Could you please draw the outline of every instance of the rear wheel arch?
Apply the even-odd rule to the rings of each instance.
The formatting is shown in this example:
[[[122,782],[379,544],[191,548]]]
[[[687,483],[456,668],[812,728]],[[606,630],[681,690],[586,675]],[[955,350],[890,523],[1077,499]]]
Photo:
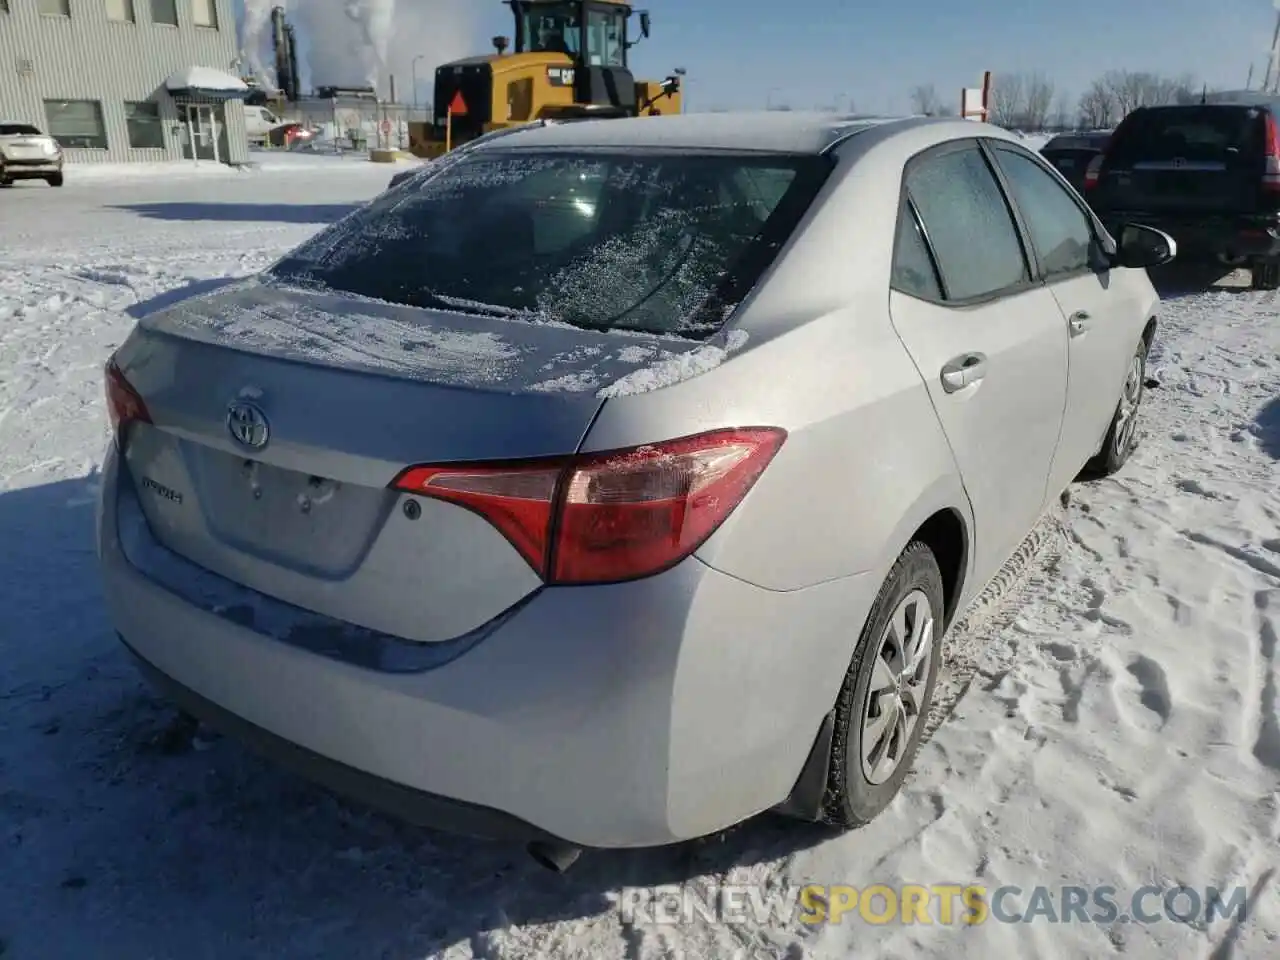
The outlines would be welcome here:
[[[963,511],[953,506],[934,509],[901,544],[884,572],[884,580],[888,579],[905,553],[916,543],[926,546],[937,564],[942,576],[944,609],[942,630],[954,620],[966,579],[970,553],[970,536],[968,522]],[[790,818],[814,822],[822,820],[827,806],[828,779],[835,736],[837,704],[833,704],[817,731],[813,744],[789,795],[772,810]]]
[[[959,511],[953,508],[944,508],[935,512],[913,533],[907,542],[919,541],[929,548],[942,573],[944,596],[944,624],[949,625],[957,613],[958,602],[963,590],[970,551],[969,535],[963,518]]]
[[[1148,349],[1152,346],[1157,330],[1158,323],[1157,318],[1154,314],[1149,318],[1143,331],[1142,338],[1145,342]]]
[[[909,510],[904,512],[892,535],[885,540],[887,549],[876,570],[882,582],[903,552],[914,541],[922,542],[931,550],[943,575],[945,607],[943,624],[949,624],[954,618],[968,578],[968,568],[972,558],[973,518],[968,498],[958,471],[940,475],[931,483],[925,485]]]

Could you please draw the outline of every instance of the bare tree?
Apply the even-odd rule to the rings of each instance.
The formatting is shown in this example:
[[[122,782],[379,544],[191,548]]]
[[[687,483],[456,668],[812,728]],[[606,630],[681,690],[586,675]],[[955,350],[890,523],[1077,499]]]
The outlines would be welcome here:
[[[1080,126],[1086,129],[1102,129],[1111,127],[1116,121],[1117,101],[1109,85],[1102,78],[1094,81],[1080,99],[1078,111]]]
[[[1026,113],[1027,101],[1026,79],[1020,74],[1001,74],[993,77],[989,100],[989,118],[991,122],[1004,127],[1013,127],[1021,123]]]
[[[941,101],[933,84],[918,86],[912,89],[910,96],[913,107],[916,113],[928,116],[938,116],[941,108]]]
[[[1059,93],[1051,113],[1050,123],[1051,127],[1058,131],[1065,131],[1071,129],[1075,124],[1069,99],[1066,93]]]
[[[1028,131],[1041,131],[1047,125],[1055,91],[1054,83],[1041,73],[1037,72],[1030,75],[1025,81],[1026,107],[1021,123]]]
[[[1119,70],[1111,70],[1096,80],[1081,100],[1080,107],[1081,122],[1091,126],[1112,125],[1139,107],[1198,103],[1208,90],[1198,85],[1194,75],[1188,74],[1170,78],[1150,72]]]
[[[1171,102],[1181,105],[1187,105],[1199,103],[1202,97],[1211,92],[1206,86],[1198,82],[1194,75],[1187,73],[1172,80],[1172,97]]]

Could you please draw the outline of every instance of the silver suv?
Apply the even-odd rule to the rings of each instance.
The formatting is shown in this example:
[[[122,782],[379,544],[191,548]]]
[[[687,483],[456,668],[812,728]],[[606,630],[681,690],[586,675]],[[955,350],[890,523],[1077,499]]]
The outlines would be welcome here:
[[[37,127],[25,123],[0,121],[0,186],[8,186],[18,179],[44,179],[50,186],[59,187],[63,185],[63,153],[57,141],[40,131]]]

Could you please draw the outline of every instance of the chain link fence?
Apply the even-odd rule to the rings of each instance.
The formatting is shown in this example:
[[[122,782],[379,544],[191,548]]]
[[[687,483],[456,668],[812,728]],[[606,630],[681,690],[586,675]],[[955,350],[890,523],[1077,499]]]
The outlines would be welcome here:
[[[308,143],[308,149],[319,151],[346,152],[366,152],[372,149],[411,150],[410,125],[426,123],[431,120],[431,107],[357,99],[335,99],[331,100],[301,100],[296,102],[271,105],[275,113],[287,122],[295,122],[317,133]]]

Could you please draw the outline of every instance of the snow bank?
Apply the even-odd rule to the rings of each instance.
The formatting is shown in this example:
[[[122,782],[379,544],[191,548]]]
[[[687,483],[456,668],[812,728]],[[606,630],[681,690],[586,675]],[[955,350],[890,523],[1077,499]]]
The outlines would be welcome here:
[[[82,181],[124,180],[149,181],[159,179],[217,178],[233,178],[256,174],[337,173],[350,176],[353,172],[390,177],[392,171],[419,165],[423,161],[406,159],[390,163],[372,163],[366,153],[345,155],[280,150],[280,151],[252,151],[250,164],[239,167],[208,161],[199,162],[183,161],[141,163],[69,163],[65,169],[66,181],[70,186]]]

